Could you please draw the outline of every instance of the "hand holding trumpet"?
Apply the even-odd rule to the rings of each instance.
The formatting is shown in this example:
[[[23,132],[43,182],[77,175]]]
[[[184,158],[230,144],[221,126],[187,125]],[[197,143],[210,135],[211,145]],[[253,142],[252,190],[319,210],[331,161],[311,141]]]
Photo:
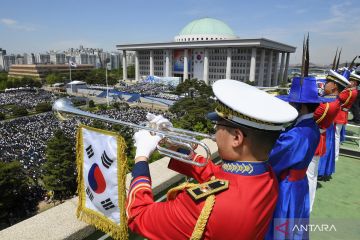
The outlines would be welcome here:
[[[139,130],[134,134],[134,138],[136,149],[135,162],[148,160],[151,154],[156,150],[157,146],[164,136],[163,135],[154,133],[147,130]],[[167,130],[173,127],[172,123],[161,115],[156,115],[149,112],[146,117],[149,122],[149,127],[159,130]]]

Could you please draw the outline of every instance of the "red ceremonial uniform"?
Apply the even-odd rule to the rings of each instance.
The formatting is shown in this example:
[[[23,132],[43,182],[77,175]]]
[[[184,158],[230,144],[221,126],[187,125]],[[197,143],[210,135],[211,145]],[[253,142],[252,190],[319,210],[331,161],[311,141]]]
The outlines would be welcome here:
[[[348,112],[355,101],[357,97],[358,93],[357,89],[355,88],[348,88],[344,90],[339,94],[339,98],[341,102],[341,109],[337,115],[334,121],[335,123],[340,124],[347,124],[348,120]]]
[[[205,167],[198,167],[175,160],[170,160],[169,168],[194,178],[200,183],[207,182],[212,177],[229,181],[229,189],[215,194],[215,203],[202,236],[205,239],[263,239],[270,223],[278,195],[278,186],[276,178],[270,166],[263,162],[235,162],[226,161],[221,165],[216,165],[210,161]],[[186,190],[180,190],[175,199],[157,203],[153,199],[150,178],[145,171],[141,174],[135,173],[138,163],[134,167],[133,174],[134,178],[131,184],[128,199],[127,207],[128,223],[131,230],[151,239],[189,239],[193,231],[204,204],[205,199],[193,200]],[[196,156],[196,161],[201,162],[206,160],[201,156]]]
[[[326,130],[333,122],[335,118],[340,110],[340,101],[337,97],[333,102],[323,103],[320,104],[314,112],[314,118],[320,129],[321,134],[319,143],[315,153],[315,156],[322,156],[325,154],[326,150]]]

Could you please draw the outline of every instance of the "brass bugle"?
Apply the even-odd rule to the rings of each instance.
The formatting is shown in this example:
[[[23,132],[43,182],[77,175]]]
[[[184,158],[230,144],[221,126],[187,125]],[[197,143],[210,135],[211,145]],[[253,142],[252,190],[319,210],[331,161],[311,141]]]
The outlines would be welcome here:
[[[62,98],[55,101],[52,107],[53,112],[59,117],[63,119],[67,119],[64,114],[68,115],[72,115],[86,117],[114,124],[118,124],[126,126],[135,129],[142,129],[147,130],[153,133],[157,134],[164,138],[161,142],[165,143],[164,145],[178,146],[182,148],[190,151],[190,154],[185,154],[160,146],[160,144],[157,145],[157,149],[159,152],[161,154],[180,161],[201,167],[207,164],[211,156],[210,150],[206,144],[196,139],[196,137],[210,138],[214,140],[213,136],[207,134],[194,132],[188,130],[170,127],[166,127],[162,129],[159,129],[155,126],[148,126],[140,125],[119,120],[100,115],[95,114],[85,111],[79,109],[74,106],[70,99],[66,98]],[[201,163],[195,161],[190,157],[194,155],[195,148],[199,147],[203,148],[205,153],[206,162]]]

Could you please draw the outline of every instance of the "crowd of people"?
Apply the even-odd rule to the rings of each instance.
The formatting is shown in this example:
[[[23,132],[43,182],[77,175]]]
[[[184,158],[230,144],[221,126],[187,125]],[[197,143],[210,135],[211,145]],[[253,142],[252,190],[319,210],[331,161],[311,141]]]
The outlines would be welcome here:
[[[155,83],[140,82],[132,85],[121,85],[118,87],[120,91],[123,91],[133,93],[138,93],[142,95],[143,96],[148,96],[161,98],[171,100],[178,100],[178,96],[173,94],[166,93],[166,92],[170,92],[175,90],[174,86]]]
[[[81,117],[72,118],[65,121],[61,121],[56,118],[52,112],[49,112],[41,114],[19,118],[12,120],[0,122],[0,151],[2,154],[0,158],[3,161],[7,162],[15,160],[19,160],[27,171],[30,177],[36,180],[42,175],[41,166],[46,160],[45,154],[46,142],[53,136],[56,129],[61,128],[67,136],[74,140],[75,137],[76,125],[80,122],[87,125],[91,124],[90,119]],[[146,121],[147,109],[134,107],[136,108],[127,108],[103,110],[97,112],[97,114],[106,115],[112,118],[134,123],[138,124]],[[157,115],[161,113],[155,110],[150,110]],[[165,116],[172,117],[165,113]]]
[[[17,105],[22,106],[28,108],[34,108],[38,103],[45,102],[52,102],[57,98],[54,94],[41,89],[36,89],[38,90],[24,91],[20,91],[22,90],[9,92],[0,93],[0,105],[0,109],[4,109],[1,106],[6,105]]]

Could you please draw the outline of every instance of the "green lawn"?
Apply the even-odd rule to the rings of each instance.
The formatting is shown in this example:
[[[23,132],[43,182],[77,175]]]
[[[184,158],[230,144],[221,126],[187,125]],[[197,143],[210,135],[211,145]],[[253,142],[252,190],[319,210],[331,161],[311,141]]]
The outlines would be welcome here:
[[[331,227],[332,225],[336,228],[329,232],[323,231],[315,231],[311,232],[311,239],[319,240],[346,239],[360,239],[360,159],[341,156],[339,160],[336,164],[336,172],[331,180],[327,182],[320,182],[321,186],[317,191],[313,211],[311,214],[311,224],[318,224],[316,225],[326,224]]]

